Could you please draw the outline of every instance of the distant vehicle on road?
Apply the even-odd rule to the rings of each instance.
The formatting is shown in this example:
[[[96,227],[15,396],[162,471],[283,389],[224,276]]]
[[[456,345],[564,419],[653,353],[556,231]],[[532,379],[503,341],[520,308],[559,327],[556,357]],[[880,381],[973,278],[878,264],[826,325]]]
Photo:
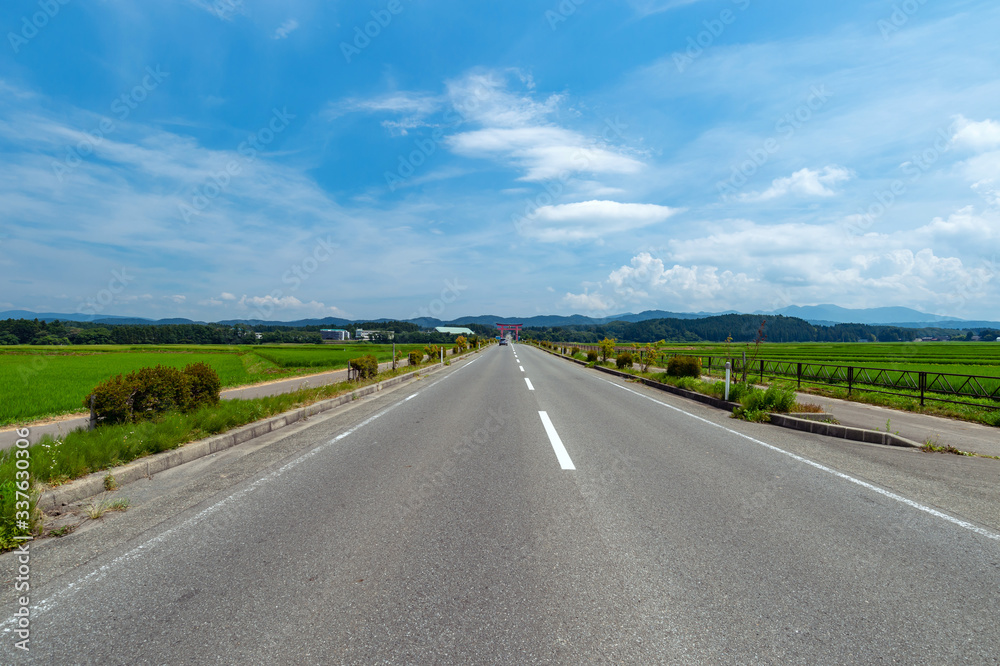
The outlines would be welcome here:
[[[501,338],[499,341],[499,345],[504,346],[506,346],[508,343],[506,338]]]

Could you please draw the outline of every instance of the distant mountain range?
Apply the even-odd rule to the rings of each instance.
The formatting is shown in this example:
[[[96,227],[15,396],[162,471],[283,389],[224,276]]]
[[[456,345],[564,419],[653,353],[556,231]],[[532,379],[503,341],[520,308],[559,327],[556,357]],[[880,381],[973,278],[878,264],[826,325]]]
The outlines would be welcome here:
[[[849,309],[827,304],[811,306],[790,306],[771,312],[758,311],[753,313],[761,316],[780,315],[802,319],[812,324],[828,326],[843,323],[897,326],[907,328],[971,329],[1000,327],[1000,321],[964,320],[958,318],[925,313],[905,307],[887,307],[863,309]],[[518,318],[484,315],[445,320],[426,317],[403,320],[427,328],[439,326],[459,326],[473,323],[491,326],[497,323],[520,323],[527,327],[553,327],[599,325],[617,321],[633,323],[656,319],[698,319],[727,314],[740,314],[736,311],[684,313],[656,310],[648,310],[637,314],[625,313],[598,318],[581,315],[540,315]],[[36,313],[24,310],[0,311],[0,319],[29,319],[91,322],[110,325],[133,324],[144,325],[203,324],[208,322],[177,318],[155,320],[128,316],[51,313]],[[253,319],[234,319],[215,322],[226,325],[241,324],[297,327],[312,326],[344,327],[363,321],[391,321],[391,318],[358,320],[328,317],[320,319],[306,319],[284,322]]]

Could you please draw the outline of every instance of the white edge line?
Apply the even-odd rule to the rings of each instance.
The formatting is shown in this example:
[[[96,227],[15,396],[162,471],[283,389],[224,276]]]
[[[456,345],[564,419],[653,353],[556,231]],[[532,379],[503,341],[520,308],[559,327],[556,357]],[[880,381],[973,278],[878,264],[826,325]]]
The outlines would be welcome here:
[[[708,420],[608,380],[599,378],[603,381],[621,389],[730,433],[823,471],[916,509],[964,528],[990,539],[1000,541],[1000,535],[963,520],[924,505],[872,484],[780,448]]]
[[[229,504],[249,494],[293,468],[381,417],[398,406],[418,395],[419,391],[373,415],[330,440],[322,444],[239,490],[231,494],[183,522],[161,533],[97,569],[85,575],[30,608],[33,617],[45,612],[63,596],[82,587],[86,583],[100,580],[116,566],[139,558],[148,550],[164,541],[174,533],[197,524]],[[14,624],[16,618],[10,618],[0,624],[3,633],[10,633],[12,629],[10,625]]]
[[[527,386],[529,390],[533,391],[535,390],[529,378],[526,377],[525,379]]]
[[[545,430],[562,469],[565,470],[574,470],[576,469],[572,461],[546,411],[539,411],[539,415],[542,421]]]

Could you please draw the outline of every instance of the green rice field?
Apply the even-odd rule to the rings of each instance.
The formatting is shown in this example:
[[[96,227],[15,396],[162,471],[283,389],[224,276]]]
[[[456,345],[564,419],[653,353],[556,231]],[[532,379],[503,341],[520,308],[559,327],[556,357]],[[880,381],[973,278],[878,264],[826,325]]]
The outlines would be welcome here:
[[[756,358],[777,361],[819,363],[847,366],[976,375],[1000,378],[1000,343],[973,342],[863,343],[765,343],[761,344]],[[749,359],[753,356],[753,344],[737,343],[723,343],[672,343],[663,347],[668,355],[683,354],[712,358],[713,366],[728,355],[739,359],[745,350]],[[628,343],[618,342],[619,347],[627,347]],[[556,343],[562,346],[572,346],[572,343]]]
[[[285,346],[125,346],[107,345],[85,346],[0,346],[0,427],[83,410],[83,401],[95,385],[113,376],[146,367],[161,365],[182,368],[190,363],[205,362],[218,372],[224,388],[246,385],[347,367],[349,359],[372,353],[382,362],[391,360],[392,345],[365,344],[361,345]],[[397,345],[397,352],[405,353],[411,349],[423,349],[423,345]]]

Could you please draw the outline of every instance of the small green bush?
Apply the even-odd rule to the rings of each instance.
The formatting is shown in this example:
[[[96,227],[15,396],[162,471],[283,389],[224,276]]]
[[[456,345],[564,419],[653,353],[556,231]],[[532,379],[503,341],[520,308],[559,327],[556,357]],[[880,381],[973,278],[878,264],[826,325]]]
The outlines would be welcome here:
[[[743,398],[752,388],[750,385],[743,383],[731,383],[729,397],[730,402],[741,402]],[[719,382],[723,387],[724,392],[724,382]]]
[[[618,369],[631,369],[633,365],[633,358],[630,352],[620,352],[616,358],[616,365]]]
[[[587,360],[590,364],[598,361],[599,356],[598,352],[590,349],[587,353]]]
[[[187,365],[182,372],[187,377],[190,393],[190,401],[186,409],[194,409],[206,405],[217,405],[220,400],[221,380],[217,372],[206,363],[200,362]]]
[[[378,373],[378,361],[374,355],[369,354],[355,359],[351,359],[349,363],[351,368],[355,371],[355,379],[370,379],[376,377]]]
[[[415,351],[410,351],[407,357],[409,366],[414,366],[419,365],[423,357],[422,353]]]
[[[581,352],[581,351],[580,347],[574,346],[571,351],[571,356],[575,356]]]
[[[98,419],[106,423],[124,423],[131,422],[133,397],[137,389],[135,379],[135,372],[128,375],[119,374],[97,385],[93,390],[93,408]],[[83,400],[85,407],[91,407],[91,395]]]
[[[151,419],[164,412],[174,410],[185,410],[191,401],[191,393],[187,378],[179,369],[163,366],[153,368],[142,368],[136,372],[137,387],[133,395],[132,412],[133,421]]]
[[[688,356],[674,356],[669,359],[667,366],[667,371],[669,375],[676,377],[700,377],[701,373],[701,363],[700,358]]]
[[[789,413],[795,403],[795,392],[790,389],[785,389],[772,386],[765,391],[753,386],[742,394],[739,400],[745,410],[749,412],[776,412]],[[732,390],[728,396],[732,399]]]
[[[217,405],[220,397],[221,380],[216,372],[205,363],[195,363],[185,367],[183,371],[164,366],[145,368],[126,374],[117,375],[97,385],[92,392],[96,416],[102,425],[114,423],[130,423],[152,419],[165,412],[173,410],[188,411],[204,405]],[[85,407],[90,407],[90,394],[83,401]]]

